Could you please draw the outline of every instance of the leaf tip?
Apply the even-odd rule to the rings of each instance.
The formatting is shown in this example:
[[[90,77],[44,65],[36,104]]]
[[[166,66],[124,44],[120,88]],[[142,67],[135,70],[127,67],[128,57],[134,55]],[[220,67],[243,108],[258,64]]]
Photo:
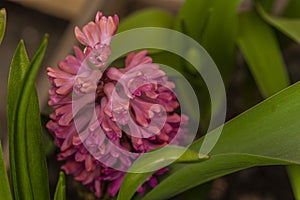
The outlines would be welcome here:
[[[23,39],[21,39],[19,43],[20,44],[18,45],[25,46],[25,43]]]
[[[65,184],[65,173],[62,171],[60,171],[59,174],[59,180],[64,186]]]
[[[47,32],[45,35],[44,33],[43,41],[48,41],[49,35]]]
[[[5,8],[1,8],[3,9],[0,9],[0,14],[2,15],[6,15],[6,11]]]
[[[210,158],[209,155],[205,154],[201,154],[200,152],[199,156],[198,156],[200,160],[205,160]]]

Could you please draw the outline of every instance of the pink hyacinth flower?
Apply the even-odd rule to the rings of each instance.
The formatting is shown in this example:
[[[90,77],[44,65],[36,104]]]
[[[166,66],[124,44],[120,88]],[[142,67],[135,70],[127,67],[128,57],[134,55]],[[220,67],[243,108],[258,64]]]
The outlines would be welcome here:
[[[157,64],[152,63],[152,59],[147,54],[147,50],[136,53],[129,53],[126,59],[124,68],[109,67],[105,72],[106,63],[111,53],[110,43],[117,30],[119,22],[117,15],[106,17],[98,12],[94,22],[90,22],[81,29],[76,26],[75,35],[79,42],[85,46],[84,50],[74,46],[74,55],[67,56],[63,61],[58,63],[58,68],[48,67],[47,71],[51,86],[49,93],[49,104],[54,110],[50,117],[47,127],[54,137],[55,143],[59,148],[58,160],[64,160],[65,164],[61,167],[67,174],[71,174],[79,181],[90,189],[98,198],[103,195],[103,183],[108,184],[108,192],[110,196],[115,196],[119,190],[127,170],[138,156],[157,148],[170,144],[180,144],[184,140],[186,130],[180,126],[187,124],[188,120],[187,116],[175,112],[179,105],[176,95],[171,91],[175,86]],[[166,172],[166,168],[157,171],[136,191],[143,195],[147,186],[154,187],[158,184],[156,177]]]

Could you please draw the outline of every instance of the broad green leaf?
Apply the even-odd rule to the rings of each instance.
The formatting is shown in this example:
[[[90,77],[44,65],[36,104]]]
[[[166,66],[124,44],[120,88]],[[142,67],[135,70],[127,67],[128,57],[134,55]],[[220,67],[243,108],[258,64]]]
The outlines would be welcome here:
[[[153,9],[147,9],[139,11],[133,14],[122,20],[118,29],[118,33],[123,31],[135,28],[146,27],[156,27],[171,28],[173,25],[174,20],[172,15],[171,15],[167,12],[159,9],[155,9],[151,8]]]
[[[258,17],[254,11],[249,13],[245,13],[240,16],[240,27],[238,39],[238,44],[247,62],[257,84],[263,96],[268,97],[273,94],[288,86],[289,84],[288,77],[277,40],[273,30]]]
[[[10,186],[8,180],[6,169],[3,157],[1,141],[0,142],[0,186],[1,184],[0,190],[0,194],[1,198],[5,199],[6,200],[12,200],[11,192],[10,190]]]
[[[285,83],[284,80],[287,80],[288,76],[284,69],[276,72],[274,72],[274,65],[272,65],[272,70],[269,70],[269,73],[257,73],[255,74],[257,82],[261,85],[261,88],[265,88],[265,91],[263,93],[264,97],[267,97],[274,93],[273,90],[276,92],[283,88],[288,86],[288,82]],[[276,27],[284,33],[299,42],[300,36],[300,29],[297,29],[297,25],[300,26],[300,19],[291,19],[277,18],[269,16],[263,9],[259,4],[258,6],[258,10],[262,17],[268,22],[272,25]],[[297,199],[300,199],[300,192],[295,189],[300,187],[300,182],[299,178],[300,174],[300,167],[292,166],[294,167],[287,167],[290,172],[290,177],[292,184],[295,187],[294,191]],[[286,11],[286,16],[295,17],[299,16],[297,12],[295,12],[294,8],[299,8],[299,1],[293,1],[293,0],[289,2],[289,5]],[[280,51],[278,45],[276,45],[277,56],[271,55],[265,58],[275,62],[272,64],[279,63]],[[269,46],[269,52],[275,48],[270,45],[266,44],[266,38],[272,38],[267,36],[261,40],[265,42],[264,46]],[[255,22],[255,25],[253,21],[252,25],[252,29],[254,24],[256,29],[259,23]],[[282,59],[280,58],[281,62],[280,61],[281,68],[283,68]],[[277,43],[275,37],[273,36],[275,43]],[[245,25],[245,22],[241,22],[242,25]],[[246,46],[244,49],[250,50]],[[264,71],[262,67],[261,66],[260,70]],[[269,83],[272,87],[268,87]],[[246,43],[249,43],[249,39]],[[262,50],[257,52],[263,52]],[[253,52],[252,55],[256,55]],[[257,64],[256,67],[260,67]],[[270,68],[267,65],[266,68]],[[264,77],[260,76],[264,74]],[[259,78],[262,81],[258,81]],[[261,36],[263,34],[258,34]],[[275,84],[277,83],[282,83],[280,84]],[[270,31],[272,31],[269,27]],[[282,80],[281,82],[278,80]]]
[[[292,39],[299,43],[300,43],[300,19],[292,18],[277,17],[268,15],[261,6],[258,6],[258,12],[264,20]]]
[[[6,13],[5,9],[0,9],[0,45],[2,41],[4,36],[6,24]]]
[[[10,158],[12,183],[13,185],[15,199],[49,199],[49,192],[47,171],[44,151],[41,140],[41,131],[40,116],[36,91],[34,86],[35,78],[44,55],[46,47],[47,40],[45,37],[32,62],[29,62],[23,41],[22,40],[18,46],[12,62],[8,87],[8,110]]]
[[[273,33],[271,34],[272,30],[264,24],[265,28],[265,32],[271,32],[268,34],[264,34],[260,31],[257,35],[256,38],[252,37],[252,41],[249,37],[254,36],[254,34],[250,32],[254,27],[257,32],[259,29],[259,24],[263,27],[261,22],[259,23],[260,19],[256,17],[253,17],[252,25],[247,28],[247,23],[244,21],[248,19],[241,20],[241,27],[244,27],[245,30],[243,31],[244,35],[243,41],[240,40],[241,47],[245,54],[247,59],[253,59],[248,61],[253,72],[256,80],[262,90],[263,96],[268,97],[274,93],[288,86],[289,84],[288,80],[288,76],[284,68],[284,65],[281,57],[281,53],[275,37]],[[280,19],[276,21],[276,19],[268,16],[261,6],[258,6],[259,11],[264,18],[270,22],[272,21],[276,24],[286,26],[284,32],[290,34],[294,27],[288,25],[288,20],[285,22]],[[288,170],[290,170],[290,175],[291,181],[295,188],[299,188],[300,186],[300,182],[299,178],[300,174],[300,167],[293,166],[292,168],[288,167]],[[254,39],[256,40],[258,45],[262,46],[261,50],[252,48],[252,52],[248,45],[254,44]],[[299,189],[298,191],[295,189],[295,195],[300,199]],[[259,64],[259,60],[264,60],[265,60],[265,66]],[[258,56],[254,57],[256,51],[262,55],[260,59]],[[275,45],[270,44],[270,39],[272,39]],[[245,33],[249,35],[245,38]],[[248,20],[251,21],[250,17],[249,15]],[[298,24],[300,25],[300,20],[298,20]],[[295,3],[294,1],[293,5],[296,6]],[[298,33],[300,37],[300,32],[298,32]],[[260,39],[259,41],[258,36]]]
[[[65,174],[62,172],[60,172],[58,181],[55,192],[54,199],[55,200],[66,200],[66,187]]]
[[[260,166],[284,164],[300,164],[300,154],[299,150],[300,132],[300,124],[298,123],[300,108],[300,82],[275,95],[228,122],[224,125],[222,134],[214,148],[210,153],[210,159],[199,163],[193,163],[174,168],[173,173],[161,182],[159,185],[146,195],[144,199],[165,199],[192,188],[198,185],[222,176],[244,169],[255,166]],[[200,149],[203,139],[202,137],[192,145],[191,149],[196,151]],[[212,134],[216,131],[212,132],[207,134]]]
[[[148,193],[144,196],[143,200],[150,200],[154,199],[159,200],[169,199],[174,196],[182,192],[192,188],[200,184],[202,184],[215,179],[219,177],[245,169],[251,167],[256,166],[275,165],[279,165],[285,162],[280,162],[274,159],[257,157],[256,156],[237,154],[227,154],[215,156],[208,160],[202,163],[196,163],[185,165],[170,176],[163,180],[161,183]]]
[[[193,151],[189,150],[185,151],[184,147],[172,146],[171,145],[160,149],[158,149],[150,153],[145,154],[145,155],[140,157],[133,165],[130,169],[130,171],[134,171],[137,173],[127,173],[124,179],[121,187],[119,192],[118,199],[122,200],[126,200],[126,199],[130,200],[133,196],[138,188],[145,182],[148,177],[154,173],[152,169],[158,168],[159,170],[163,164],[167,164],[175,161],[176,163],[183,162],[199,162],[209,158],[205,155],[199,158],[198,152]],[[146,173],[140,173],[144,171]]]

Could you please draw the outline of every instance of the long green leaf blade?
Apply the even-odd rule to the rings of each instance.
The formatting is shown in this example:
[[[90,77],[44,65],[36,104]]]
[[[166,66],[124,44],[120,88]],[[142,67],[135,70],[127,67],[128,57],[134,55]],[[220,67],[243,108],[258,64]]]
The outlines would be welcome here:
[[[46,156],[43,144],[42,143],[42,134],[41,136],[42,131],[40,115],[39,105],[37,93],[35,87],[33,89],[28,106],[26,114],[26,134],[27,156],[27,160],[29,168],[29,175],[32,187],[33,194],[35,199],[49,199],[50,195],[48,179],[48,174],[46,160]]]
[[[272,95],[281,90],[289,85],[288,77],[282,57],[280,49],[273,30],[258,17],[254,11],[249,13],[243,14],[240,17],[240,29],[238,39],[238,44],[242,51],[252,73],[263,96],[268,97]]]
[[[274,17],[268,15],[262,6],[258,5],[258,11],[261,16],[269,23],[291,38],[300,43],[300,19],[293,19]],[[277,81],[287,79],[287,74],[279,71],[275,72],[273,69],[264,75],[266,80],[272,81],[273,83],[264,82],[264,80],[260,80],[260,84],[264,84],[266,91],[262,93],[266,97],[270,96],[273,92],[271,88],[268,87],[268,84],[272,84],[275,92],[280,90],[284,87],[287,87],[288,83],[281,82],[281,85],[275,84],[280,82]],[[292,166],[294,167],[287,167],[290,173],[290,177],[292,184],[294,188],[294,192],[297,199],[300,199],[300,195],[296,188],[300,188],[300,183],[299,179],[300,173],[300,167]],[[299,1],[290,1],[287,10],[286,14],[290,14],[292,18],[293,17],[298,17],[300,14],[295,12],[293,9],[300,6]],[[278,52],[275,61],[274,56],[266,57],[266,58],[278,63]],[[274,50],[274,47],[270,46],[269,49],[269,51]],[[278,45],[276,43],[276,48],[279,49]],[[260,75],[256,74],[258,79]],[[254,26],[257,27],[257,22]],[[269,45],[264,44],[265,46],[269,46]],[[276,51],[279,52],[279,50]]]
[[[253,14],[247,17],[243,16],[241,18],[241,31],[242,37],[239,38],[239,44],[245,54],[246,58],[257,82],[261,89],[263,96],[267,97],[280,90],[288,86],[287,78],[288,76],[284,68],[283,62],[280,54],[280,50],[275,37],[270,28],[266,24],[262,23],[258,17]],[[294,21],[286,19],[277,19],[267,15],[267,14],[260,5],[258,8],[260,13],[264,18],[267,21],[288,35],[297,40],[297,37],[300,36],[300,29],[297,29],[297,24],[300,25],[300,20]],[[293,166],[290,172],[290,177],[294,188],[300,188],[300,182],[298,177],[300,174],[300,167]],[[294,190],[297,197],[300,198],[298,190]],[[251,48],[255,43],[258,48]],[[264,29],[265,34],[263,34],[262,29]]]
[[[5,199],[6,200],[12,200],[12,198],[10,188],[6,171],[6,169],[3,157],[1,141],[0,142],[0,186],[1,184],[0,190],[0,194],[1,198]]]
[[[41,129],[37,96],[34,86],[35,78],[45,52],[47,40],[45,37],[39,49],[30,64],[25,49],[24,43],[20,42],[12,62],[8,90],[8,109],[9,131],[10,159],[12,168],[11,173],[15,199],[49,199],[49,192],[47,171],[45,157],[41,140]]]
[[[0,9],[0,43],[1,45],[4,36],[6,24],[6,13],[5,9]]]
[[[173,174],[164,179],[158,186],[145,196],[145,199],[162,199],[173,196],[205,182],[239,170],[255,166],[282,164],[300,164],[299,139],[300,141],[300,125],[298,122],[300,107],[300,83],[297,83],[263,102],[228,122],[224,125],[222,134],[214,148],[210,154],[210,159],[201,163],[189,164],[174,169]],[[198,151],[203,141],[203,138],[194,143],[191,148]],[[176,185],[169,183],[176,183]]]
[[[276,17],[268,15],[261,6],[258,6],[258,12],[263,19],[267,22],[292,39],[299,43],[300,43],[300,19],[295,18],[291,19],[282,17]]]
[[[255,166],[276,165],[281,164],[286,162],[282,161],[279,161],[275,159],[266,158],[258,157],[250,155],[236,154],[226,154],[222,155],[214,156],[212,158],[202,163],[197,163],[186,165],[180,168],[171,175],[165,179],[157,186],[147,194],[145,196],[142,200],[149,200],[153,199],[160,200],[168,199],[176,195],[193,188],[198,185],[202,184],[215,179],[222,176],[242,170],[251,167]]]
[[[18,122],[16,126],[17,130],[16,133],[21,135],[26,129],[25,141],[20,144],[25,146],[25,157],[27,160],[20,159],[22,164],[27,165],[29,178],[30,182],[31,190],[35,199],[50,199],[49,191],[47,170],[44,150],[41,139],[41,127],[40,114],[38,104],[37,94],[34,86],[37,74],[42,61],[46,50],[47,40],[47,35],[43,40],[40,46],[29,65],[23,80],[23,85],[18,108],[17,120]]]
[[[66,185],[65,176],[63,172],[60,172],[58,181],[55,192],[54,199],[55,200],[66,200]]]
[[[24,137],[22,136],[16,135],[16,129],[15,125],[17,122],[17,108],[22,86],[22,82],[21,82],[24,78],[24,76],[26,69],[29,64],[29,62],[23,41],[21,41],[18,46],[15,52],[10,69],[10,72],[8,84],[8,96],[7,103],[8,119],[9,141],[10,164],[11,170],[10,169],[14,196],[15,199],[20,199],[22,195],[20,190],[21,186],[18,184],[21,184],[18,179],[22,177],[18,175],[19,173],[19,168],[24,169],[25,166],[19,165],[17,160],[18,154],[18,150],[16,144],[18,140],[17,137]],[[28,184],[25,186],[28,192],[30,192],[30,188],[27,188],[27,186],[31,186]],[[22,139],[25,141],[25,138]]]
[[[291,19],[277,18],[269,16],[259,4],[258,6],[258,10],[261,16],[268,22],[272,25],[276,27],[284,33],[299,42],[300,37],[300,29],[296,27],[300,25],[300,19]],[[299,190],[300,186],[300,178],[299,180],[300,172],[300,167],[295,166],[291,167],[288,167],[289,172],[291,181],[294,188],[295,196],[300,200],[300,194]],[[272,81],[274,83],[269,83],[274,86],[274,90],[276,93],[276,84],[280,79],[283,80],[287,79],[287,74],[280,72],[274,73],[273,69],[268,72],[264,74],[264,79]],[[289,2],[288,7],[286,11],[286,16],[295,17],[299,17],[299,12],[297,13],[294,9],[300,7],[299,1],[293,1],[293,0]],[[268,97],[270,95],[274,93],[272,89],[268,87],[268,82],[261,79],[260,84],[265,84],[266,91],[263,93],[264,97]],[[281,85],[277,85],[277,90],[279,91],[284,87],[288,87],[288,82],[281,82]],[[266,46],[270,46],[270,50],[274,50],[274,47],[267,44],[263,44]],[[256,79],[263,78],[259,76],[261,75],[256,74]],[[274,56],[268,58],[273,61]],[[276,43],[276,48],[279,49],[278,45]],[[255,23],[255,27],[257,27],[257,23]],[[242,25],[246,23],[241,22]],[[278,57],[278,52],[277,54],[276,58]],[[278,64],[278,59],[274,59],[277,60]],[[279,50],[276,51],[279,52]]]

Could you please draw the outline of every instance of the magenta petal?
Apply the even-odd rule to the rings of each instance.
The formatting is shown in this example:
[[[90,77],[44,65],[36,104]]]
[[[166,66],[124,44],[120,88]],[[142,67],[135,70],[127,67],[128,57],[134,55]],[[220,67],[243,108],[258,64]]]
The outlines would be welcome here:
[[[101,184],[100,180],[97,180],[96,178],[94,186],[95,188],[95,196],[98,198],[100,198],[102,193],[101,190]]]
[[[112,196],[116,196],[116,195],[120,188],[124,177],[124,175],[115,180],[111,183],[108,190],[110,195]]]
[[[66,173],[67,174],[73,174],[80,171],[83,167],[80,163],[73,161],[68,161],[67,163],[62,166],[62,168]]]

